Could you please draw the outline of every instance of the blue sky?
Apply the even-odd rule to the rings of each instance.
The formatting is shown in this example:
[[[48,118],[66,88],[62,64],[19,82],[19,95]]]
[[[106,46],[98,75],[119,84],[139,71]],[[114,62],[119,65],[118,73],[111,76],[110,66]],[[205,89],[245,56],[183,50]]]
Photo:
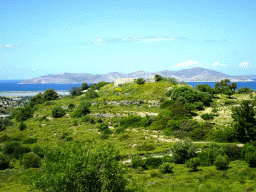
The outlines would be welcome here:
[[[255,65],[256,61],[255,46],[256,41],[255,14],[256,0],[156,0],[132,0],[126,1],[118,0],[71,0],[0,0],[0,79],[28,79],[49,74],[56,74],[68,72],[73,73],[81,73],[102,74],[110,72],[117,72],[128,73],[141,70],[152,72],[167,70],[179,70],[194,67],[201,67],[218,71],[231,75],[237,75],[256,74]]]

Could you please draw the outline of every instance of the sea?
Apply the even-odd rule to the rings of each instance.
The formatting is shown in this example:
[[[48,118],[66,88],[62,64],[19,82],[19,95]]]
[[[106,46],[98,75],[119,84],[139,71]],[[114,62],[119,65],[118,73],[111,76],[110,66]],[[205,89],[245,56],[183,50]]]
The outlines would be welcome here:
[[[20,83],[25,80],[0,80],[0,96],[16,96],[14,97],[21,96],[33,96],[39,93],[39,92],[43,93],[46,89],[54,89],[58,94],[65,95],[70,95],[69,91],[72,87],[76,86],[77,87],[81,87],[82,83],[72,84],[20,84]],[[238,90],[240,88],[247,87],[253,90],[256,90],[256,79],[253,80],[255,81],[243,82],[237,82],[237,86]],[[212,87],[214,88],[216,82],[184,82],[194,87],[198,84],[208,84]]]

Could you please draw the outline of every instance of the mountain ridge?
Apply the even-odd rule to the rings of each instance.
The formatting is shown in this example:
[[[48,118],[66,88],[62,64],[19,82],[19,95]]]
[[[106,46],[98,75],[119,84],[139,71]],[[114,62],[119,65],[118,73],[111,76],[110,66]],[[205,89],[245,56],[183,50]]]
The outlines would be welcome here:
[[[252,75],[235,76],[231,76],[214,70],[197,67],[188,69],[184,69],[177,71],[168,70],[153,72],[148,72],[143,70],[132,72],[127,74],[119,72],[111,72],[104,74],[100,74],[78,73],[68,73],[68,72],[57,74],[51,74],[38,77],[21,82],[21,84],[50,84],[48,83],[60,84],[81,83],[85,82],[88,83],[97,83],[101,81],[112,82],[118,78],[142,78],[149,79],[153,78],[155,74],[158,74],[165,77],[171,77],[175,78],[179,81],[192,82],[214,82],[219,81],[223,79],[229,79],[233,82],[240,81],[252,81]]]

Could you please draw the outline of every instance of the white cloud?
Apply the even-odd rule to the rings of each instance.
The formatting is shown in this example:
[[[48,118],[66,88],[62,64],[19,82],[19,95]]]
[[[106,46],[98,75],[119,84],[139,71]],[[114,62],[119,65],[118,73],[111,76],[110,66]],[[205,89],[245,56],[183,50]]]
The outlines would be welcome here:
[[[198,65],[199,61],[195,61],[189,60],[181,63],[177,63],[179,64],[173,66],[172,68],[178,68],[187,67],[195,65]]]
[[[239,66],[242,67],[247,67],[249,64],[249,62],[245,61],[241,62],[243,63],[239,63]]]
[[[212,68],[216,68],[214,69],[218,68],[222,68],[227,66],[224,64],[220,64],[219,62],[215,62],[212,64]]]

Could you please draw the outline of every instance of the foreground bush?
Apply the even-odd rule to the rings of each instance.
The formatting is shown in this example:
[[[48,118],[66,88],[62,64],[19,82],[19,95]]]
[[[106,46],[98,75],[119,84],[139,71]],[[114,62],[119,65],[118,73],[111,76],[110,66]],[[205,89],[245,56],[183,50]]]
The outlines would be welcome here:
[[[198,166],[200,165],[200,159],[198,158],[192,158],[188,160],[187,159],[186,163],[185,163],[187,168],[191,168],[193,170],[191,171],[196,171]]]
[[[178,164],[184,164],[186,160],[190,159],[191,158],[196,157],[196,149],[194,145],[189,138],[187,138],[183,140],[185,141],[180,141],[176,142],[171,150],[173,155],[173,161]]]
[[[60,118],[64,116],[65,114],[65,110],[63,109],[59,106],[54,108],[53,108],[52,112],[52,116],[55,118]]]
[[[0,153],[0,170],[3,170],[9,168],[10,159],[4,154],[2,153]]]
[[[173,171],[174,165],[168,162],[166,162],[161,165],[159,167],[160,172],[165,173],[172,173]]]
[[[39,156],[32,152],[28,153],[23,156],[22,162],[24,166],[26,169],[31,168],[39,168],[41,163],[41,160]]]
[[[119,162],[119,153],[113,145],[109,143],[104,143],[99,146],[91,145],[91,146],[80,143],[64,143],[56,148],[48,151],[46,155],[45,160],[42,166],[43,171],[41,171],[31,179],[31,183],[32,189],[38,189],[44,191],[60,191],[64,192],[77,191],[110,191],[117,192],[124,191],[127,182],[124,176],[125,170],[122,162]]]
[[[7,142],[3,145],[2,152],[5,154],[9,156],[17,159],[25,153],[31,152],[31,149],[27,146],[22,146],[20,142],[18,141],[12,140]]]
[[[214,160],[214,165],[215,165],[217,170],[223,170],[228,168],[229,162],[229,158],[225,155],[226,156],[218,155],[215,161]]]
[[[37,138],[27,138],[23,140],[22,143],[25,144],[32,144],[37,142]]]
[[[143,160],[141,156],[133,156],[131,159],[131,164],[133,168],[137,168],[140,167],[145,168],[145,162]]]

